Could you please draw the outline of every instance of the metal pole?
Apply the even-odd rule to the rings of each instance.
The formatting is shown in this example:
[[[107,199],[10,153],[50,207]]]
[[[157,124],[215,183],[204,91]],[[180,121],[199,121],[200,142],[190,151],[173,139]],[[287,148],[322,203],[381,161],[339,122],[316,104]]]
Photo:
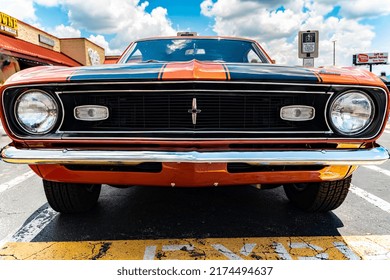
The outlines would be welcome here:
[[[333,43],[333,66],[335,66],[335,60],[336,46],[336,40],[332,41]]]

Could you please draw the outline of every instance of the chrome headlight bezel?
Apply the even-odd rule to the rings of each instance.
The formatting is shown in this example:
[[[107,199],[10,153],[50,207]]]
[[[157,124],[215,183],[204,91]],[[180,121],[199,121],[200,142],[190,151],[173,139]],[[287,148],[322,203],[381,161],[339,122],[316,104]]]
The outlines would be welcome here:
[[[21,129],[31,135],[44,135],[50,133],[54,129],[58,122],[60,115],[60,107],[58,101],[49,93],[43,90],[37,89],[31,89],[25,91],[15,100],[14,107],[14,116],[17,123]],[[40,106],[44,108],[45,106],[47,109],[47,114],[46,119],[41,120],[41,122],[29,123],[26,120],[29,118],[22,118],[20,112],[19,113],[20,105],[24,102],[30,103],[29,102],[30,101],[22,100],[28,98],[31,94],[36,94],[36,109]],[[31,102],[27,107],[32,107]],[[34,125],[39,125],[37,124],[41,124],[40,126],[34,127]],[[30,112],[30,114],[34,114],[34,112]],[[39,114],[39,112],[36,113]]]
[[[375,115],[376,110],[374,101],[372,97],[364,91],[358,90],[349,90],[343,92],[335,96],[328,107],[328,115],[329,123],[332,129],[339,134],[347,136],[353,136],[358,135],[362,133],[368,129],[373,122]],[[336,123],[344,120],[341,116],[337,116],[337,114],[333,114],[339,110],[336,106],[340,106],[340,102],[349,97],[352,100],[356,100],[356,95],[360,98],[364,98],[366,103],[370,107],[366,110],[369,112],[363,112],[368,115],[362,119],[358,120],[359,116],[354,116],[353,111],[355,112],[360,107],[363,111],[366,109],[358,104],[344,104],[346,106],[350,106],[348,111],[348,107],[347,107],[346,112],[337,112],[340,114],[344,114],[353,120],[348,120],[344,121],[344,125],[347,122],[352,122],[359,123],[357,128],[343,128],[342,123]],[[355,99],[349,96],[355,95]],[[355,106],[355,110],[352,109],[353,106]]]

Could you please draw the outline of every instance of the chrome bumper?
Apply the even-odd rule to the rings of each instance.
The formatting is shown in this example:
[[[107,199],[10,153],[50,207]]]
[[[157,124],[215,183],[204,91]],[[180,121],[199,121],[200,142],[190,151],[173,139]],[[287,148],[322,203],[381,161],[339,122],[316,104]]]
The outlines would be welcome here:
[[[12,146],[5,146],[1,152],[1,156],[4,161],[10,163],[33,164],[93,164],[116,165],[133,165],[145,162],[205,163],[227,163],[240,162],[255,165],[363,165],[380,164],[389,159],[389,153],[385,148],[380,146],[368,149],[314,150],[272,151],[217,151],[213,152],[181,151],[133,151],[111,150],[88,150],[66,149],[18,149]]]

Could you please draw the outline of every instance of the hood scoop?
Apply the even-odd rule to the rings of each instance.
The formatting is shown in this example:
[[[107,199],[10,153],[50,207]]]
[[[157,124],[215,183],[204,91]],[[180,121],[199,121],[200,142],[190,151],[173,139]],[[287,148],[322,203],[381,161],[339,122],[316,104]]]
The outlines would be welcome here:
[[[224,64],[220,63],[208,62],[202,62],[195,60],[187,62],[175,62],[166,64],[163,68],[161,74],[161,79],[164,80],[222,80],[226,80],[230,78],[227,70]]]

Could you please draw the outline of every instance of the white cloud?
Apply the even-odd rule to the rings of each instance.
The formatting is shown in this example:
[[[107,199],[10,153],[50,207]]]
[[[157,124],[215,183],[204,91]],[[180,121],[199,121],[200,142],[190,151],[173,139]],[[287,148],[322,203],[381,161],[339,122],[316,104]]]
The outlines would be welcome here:
[[[35,14],[35,9],[33,5],[34,0],[0,0],[0,8],[1,12],[8,14],[13,17],[20,19],[20,20],[32,22],[37,20],[37,18]]]
[[[105,54],[108,55],[119,55],[123,52],[119,49],[111,49],[108,43],[103,35],[95,35],[97,36],[92,35],[88,37],[89,40],[96,44],[105,49]]]
[[[62,24],[55,27],[54,30],[49,30],[48,32],[58,37],[59,38],[76,38],[81,37],[81,31],[71,26],[66,26]]]
[[[144,9],[150,4],[146,1],[133,0],[45,0],[0,0],[0,6],[2,11],[38,27],[42,28],[39,23],[35,11],[34,5],[39,5],[49,7],[61,7],[68,15],[69,21],[69,25],[60,25],[53,28],[43,28],[59,37],[79,37],[83,30],[90,33],[101,34],[116,34],[109,44],[104,37],[95,36],[91,38],[100,42],[108,51],[108,53],[113,52],[123,51],[131,41],[139,38],[166,35],[175,35],[176,31],[168,17],[168,12],[166,8],[158,7],[149,12]]]
[[[211,0],[206,0],[201,3],[201,13],[207,16],[214,16],[226,18],[231,18],[242,17],[254,11],[253,9],[258,7],[262,5],[252,1],[232,0],[219,1],[215,2]]]
[[[167,9],[160,7],[153,9],[150,13],[145,10],[149,3],[146,1],[142,2],[139,0],[82,0],[58,0],[64,10],[66,10],[69,18],[70,25],[75,28],[86,30],[91,33],[100,34],[116,34],[110,44],[114,51],[119,49],[124,50],[127,45],[132,41],[139,38],[166,35],[173,35],[176,33],[169,18]],[[38,0],[41,1],[49,1],[47,0]]]
[[[69,20],[74,27],[86,29],[91,32],[106,34],[111,34],[116,33],[119,41],[125,32],[127,39],[127,43],[131,39],[152,35],[165,35],[174,33],[172,25],[167,16],[167,10],[160,7],[155,8],[149,13],[144,10],[150,4],[147,2],[141,2],[138,0],[113,0],[109,1],[103,0],[85,0],[81,1],[75,0],[63,0],[62,6],[68,11]]]
[[[211,0],[204,0],[201,4],[201,11],[203,15],[214,18],[213,30],[219,35],[243,36],[256,39],[278,63],[295,65],[303,63],[298,58],[298,40],[297,35],[300,30],[320,30],[320,56],[316,61],[316,65],[331,65],[333,61],[333,41],[336,40],[336,64],[341,65],[352,65],[352,54],[370,50],[375,34],[372,26],[362,24],[355,20],[354,12],[349,6],[363,1],[359,0],[355,1],[344,0],[338,1],[329,0],[312,1],[308,0],[288,1],[220,0],[215,2]],[[344,14],[348,14],[352,18],[346,17],[342,18],[330,17],[328,15],[338,4],[342,5],[340,11],[344,10]]]
[[[340,13],[343,17],[345,17],[353,19],[357,19],[367,17],[377,17],[383,15],[390,15],[390,1],[386,0],[353,0],[355,1],[347,0],[317,0],[318,3],[328,6],[341,6]]]
[[[370,52],[372,45],[372,41],[375,36],[372,26],[359,24],[357,21],[345,18],[339,19],[332,17],[324,20],[320,17],[312,17],[303,26],[303,30],[310,28],[320,30],[320,56],[317,61],[317,65],[328,65],[332,64],[333,56],[333,41],[336,41],[336,63],[340,65],[352,65],[352,55],[359,52]]]
[[[54,7],[59,5],[62,1],[63,0],[35,0],[33,1],[42,6],[50,7]]]
[[[289,36],[300,27],[302,20],[301,15],[297,14],[290,10],[282,11],[274,11],[270,12],[265,9],[257,9],[256,12],[250,15],[246,14],[245,16],[230,18],[227,20],[223,17],[216,18],[216,23],[214,26],[214,31],[218,34],[222,34],[229,30],[229,35],[240,35],[245,34],[245,36],[256,37],[254,36],[260,37],[264,40],[284,38]]]

